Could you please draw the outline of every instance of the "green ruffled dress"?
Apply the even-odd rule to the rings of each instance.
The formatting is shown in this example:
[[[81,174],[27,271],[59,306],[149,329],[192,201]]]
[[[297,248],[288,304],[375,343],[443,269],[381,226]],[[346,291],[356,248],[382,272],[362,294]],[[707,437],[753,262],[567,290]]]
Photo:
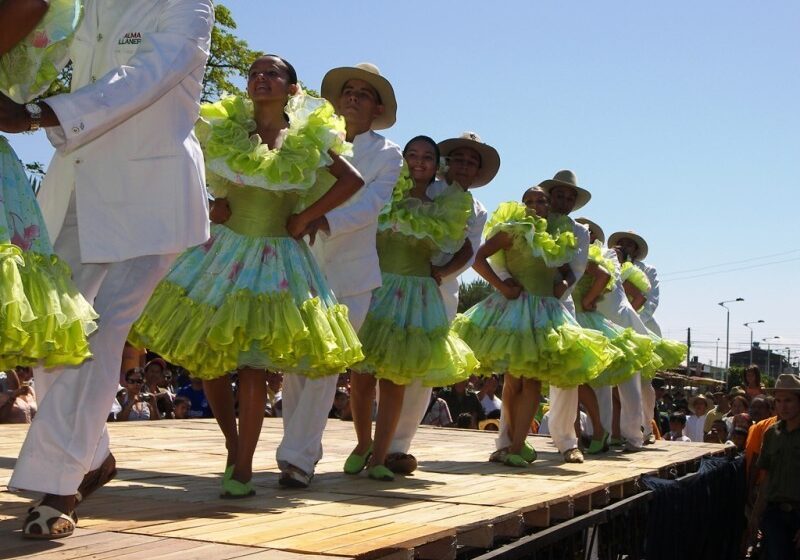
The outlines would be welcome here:
[[[485,236],[487,240],[499,232],[505,232],[512,237],[512,247],[497,254],[513,278],[524,287],[519,299],[509,300],[497,291],[455,319],[453,328],[474,351],[484,373],[509,373],[517,377],[534,378],[559,387],[569,388],[592,381],[622,354],[601,332],[581,327],[559,300],[552,295],[557,267],[572,261],[577,243],[571,227],[549,227],[546,220],[528,214],[524,204],[509,202],[500,205],[486,225]]]
[[[292,239],[285,228],[288,217],[310,204],[335,182],[325,167],[331,163],[329,150],[342,155],[351,148],[344,141],[344,125],[328,102],[301,93],[291,98],[285,110],[291,123],[279,148],[269,149],[255,133],[252,103],[238,96],[202,106],[197,131],[205,153],[209,186],[213,195],[227,198],[233,215],[223,224],[212,224],[210,240],[181,254],[155,291],[141,316],[134,325],[130,338],[133,344],[148,348],[204,379],[213,379],[242,366],[261,368],[316,377],[337,374],[363,358],[360,341],[348,319],[347,307],[338,303],[305,242]]]
[[[658,366],[662,369],[667,369],[679,366],[686,358],[688,350],[688,346],[678,341],[664,338],[647,328],[648,333],[654,344],[654,350],[662,363]],[[645,295],[650,291],[651,287],[649,280],[643,271],[630,262],[626,262],[621,265],[619,278],[621,282],[629,281]],[[642,370],[642,376],[646,378],[650,378],[654,377],[656,373],[655,369],[646,368]]]
[[[662,365],[661,359],[654,352],[656,346],[650,337],[636,333],[631,327],[625,328],[614,323],[597,311],[586,311],[582,306],[582,299],[593,283],[593,277],[585,274],[576,284],[572,295],[576,311],[576,318],[581,327],[597,330],[604,334],[611,344],[620,351],[621,355],[608,366],[591,384],[597,387],[618,385],[640,371],[652,374]],[[603,255],[602,243],[596,242],[589,246],[588,261],[598,266],[610,276],[603,292],[609,292],[617,282],[617,273],[613,262]]]
[[[42,217],[24,167],[6,139],[0,135],[0,370],[41,364],[46,367],[78,365],[91,356],[87,337],[96,329],[96,313],[72,283],[70,267],[55,255]],[[37,29],[0,59],[0,91],[18,102],[27,102],[44,91],[55,78],[80,16],[80,2],[52,0],[50,8]]]
[[[458,336],[451,332],[439,287],[431,275],[431,257],[438,251],[455,252],[464,238],[467,221],[473,208],[471,195],[456,186],[447,189],[430,202],[406,196],[414,184],[404,170],[395,188],[392,199],[379,216],[377,246],[383,284],[373,292],[368,313],[359,335],[364,346],[365,360],[352,369],[403,385],[420,378],[426,386],[446,386],[466,379],[477,367],[478,363],[471,349]]]

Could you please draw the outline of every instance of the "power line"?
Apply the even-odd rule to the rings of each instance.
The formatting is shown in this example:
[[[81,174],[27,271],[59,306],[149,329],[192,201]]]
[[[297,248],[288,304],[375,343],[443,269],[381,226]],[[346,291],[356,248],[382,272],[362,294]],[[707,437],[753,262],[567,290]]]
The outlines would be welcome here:
[[[694,275],[677,278],[671,278],[664,280],[660,280],[661,283],[665,283],[669,282],[678,281],[696,278],[727,273],[773,265],[796,261],[800,261],[800,257],[778,261],[774,261],[769,263],[765,263],[742,267],[735,268],[721,271],[717,271]]]
[[[698,271],[744,263],[745,263],[757,260],[762,260],[774,257],[786,255],[800,252],[800,250],[791,250],[772,254],[762,255],[741,260],[728,262],[689,269],[661,273],[660,276],[664,276],[679,275],[685,273]]]

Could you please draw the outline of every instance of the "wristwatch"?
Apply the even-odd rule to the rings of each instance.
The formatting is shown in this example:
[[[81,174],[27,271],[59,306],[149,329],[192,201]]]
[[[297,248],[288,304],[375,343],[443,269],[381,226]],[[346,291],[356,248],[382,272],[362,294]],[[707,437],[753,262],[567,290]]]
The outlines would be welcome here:
[[[34,131],[39,130],[40,126],[42,114],[42,109],[38,104],[34,103],[27,103],[24,107],[29,116],[31,120],[29,131]]]

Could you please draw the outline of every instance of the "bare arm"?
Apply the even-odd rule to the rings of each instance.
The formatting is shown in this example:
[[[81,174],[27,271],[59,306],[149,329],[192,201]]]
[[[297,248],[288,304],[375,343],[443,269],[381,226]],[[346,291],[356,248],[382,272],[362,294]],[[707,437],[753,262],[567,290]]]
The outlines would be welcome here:
[[[470,239],[465,239],[464,243],[460,249],[455,253],[448,263],[442,266],[432,266],[432,275],[440,285],[443,278],[452,274],[459,270],[467,264],[473,256],[474,252]]]
[[[512,238],[503,232],[499,232],[488,240],[479,248],[473,265],[473,269],[508,299],[514,299],[518,298],[521,292],[521,287],[506,284],[495,272],[489,264],[487,259],[499,251],[509,248],[512,243]]]
[[[601,296],[610,277],[608,273],[593,262],[589,262],[587,266],[585,274],[593,277],[593,281],[591,287],[584,296],[581,303],[584,310],[591,311],[596,310],[596,300]]]
[[[30,33],[42,19],[50,6],[46,0],[6,0],[0,3],[0,56],[7,53]]]
[[[623,287],[627,297],[631,300],[631,304],[634,309],[638,311],[646,301],[646,298],[643,293],[630,282],[626,280],[623,284]]]
[[[287,230],[292,237],[299,239],[307,234],[312,235],[317,230],[309,227],[316,220],[322,218],[329,212],[344,203],[364,185],[364,181],[358,171],[347,160],[331,152],[333,162],[328,168],[329,172],[337,179],[330,189],[316,201],[300,213],[291,215],[287,222]]]

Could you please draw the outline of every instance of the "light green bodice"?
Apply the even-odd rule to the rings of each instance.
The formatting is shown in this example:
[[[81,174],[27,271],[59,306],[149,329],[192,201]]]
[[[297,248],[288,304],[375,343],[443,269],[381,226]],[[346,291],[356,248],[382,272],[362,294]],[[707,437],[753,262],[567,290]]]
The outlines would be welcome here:
[[[429,277],[431,270],[430,260],[433,252],[432,244],[426,240],[422,240],[388,231],[378,232],[377,241],[377,247],[381,272],[407,276]]]
[[[289,216],[294,213],[298,203],[299,194],[292,192],[279,192],[244,186],[239,186],[229,189],[226,197],[231,209],[231,217],[223,224],[238,234],[253,237],[267,236],[274,237],[289,237],[286,227],[286,222]]]
[[[533,255],[530,248],[523,240],[515,239],[511,247],[505,251],[506,266],[509,272],[523,287],[525,291],[533,295],[545,297],[554,297],[554,280],[557,272],[556,268],[548,268],[542,258]]]

